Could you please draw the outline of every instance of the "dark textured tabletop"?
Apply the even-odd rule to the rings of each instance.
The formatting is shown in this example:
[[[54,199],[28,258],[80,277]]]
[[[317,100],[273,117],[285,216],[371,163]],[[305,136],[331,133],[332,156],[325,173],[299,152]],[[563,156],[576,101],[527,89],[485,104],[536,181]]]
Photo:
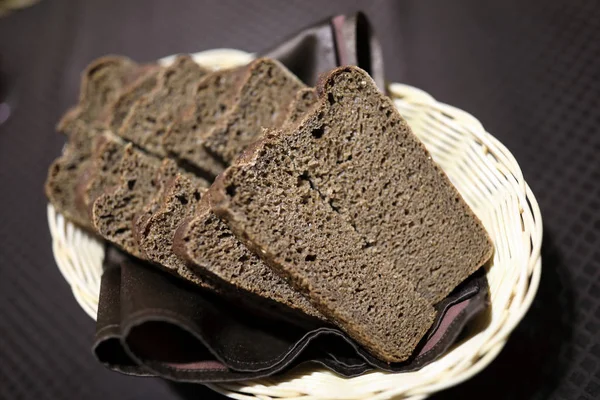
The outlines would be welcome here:
[[[544,220],[543,273],[539,293],[531,309],[493,365],[468,382],[438,395],[435,399],[550,399],[593,400],[600,396],[600,1],[581,0],[407,1],[255,1],[45,0],[33,7],[0,19],[0,69],[3,73],[1,91],[7,95],[14,112],[0,128],[0,390],[0,399],[134,399],[211,398],[212,394],[202,387],[169,385],[159,380],[125,377],[106,370],[93,360],[89,349],[95,324],[77,305],[55,265],[51,251],[42,186],[49,163],[59,154],[64,139],[52,130],[61,113],[75,101],[80,70],[91,60],[106,53],[121,53],[143,62],[176,52],[194,52],[221,46],[259,51],[297,29],[329,15],[363,9],[373,20],[382,42],[388,79],[423,88],[440,100],[471,112],[514,153],[540,204]]]

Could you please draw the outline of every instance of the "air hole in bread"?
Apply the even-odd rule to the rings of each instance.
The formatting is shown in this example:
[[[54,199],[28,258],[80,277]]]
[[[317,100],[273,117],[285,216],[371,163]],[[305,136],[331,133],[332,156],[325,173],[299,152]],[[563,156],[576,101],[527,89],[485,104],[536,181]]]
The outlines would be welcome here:
[[[237,188],[235,184],[230,184],[232,185],[228,185],[226,189],[226,192],[228,196],[233,197],[237,194],[236,193]]]
[[[182,195],[177,195],[176,197],[179,202],[183,205],[184,205],[188,204],[188,200],[186,196]]]
[[[317,139],[319,139],[323,136],[324,132],[324,127],[322,126],[318,128],[317,128],[312,131],[312,136]]]

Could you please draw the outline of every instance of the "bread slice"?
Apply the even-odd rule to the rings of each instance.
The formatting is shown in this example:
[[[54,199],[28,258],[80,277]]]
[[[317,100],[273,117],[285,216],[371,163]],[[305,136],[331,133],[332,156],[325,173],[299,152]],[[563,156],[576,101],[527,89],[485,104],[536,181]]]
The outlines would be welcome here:
[[[195,89],[199,80],[209,71],[194,62],[190,56],[180,55],[175,60],[173,64],[161,71],[153,90],[140,97],[133,105],[118,127],[114,127],[117,134],[149,152],[158,156],[166,156],[162,144],[162,137],[173,122],[179,119],[181,114],[193,106]]]
[[[92,203],[92,221],[96,229],[104,238],[117,245],[127,252],[139,258],[143,258],[133,238],[132,229],[132,224],[135,214],[141,210],[145,203],[160,187],[156,177],[160,168],[165,168],[160,159],[149,156],[136,149],[129,143],[124,151],[119,170],[119,182],[114,188],[109,188]]]
[[[226,224],[219,219],[211,210],[208,196],[203,196],[196,208],[195,212],[182,222],[177,229],[173,243],[173,248],[176,254],[189,262],[190,267],[199,274],[203,274],[225,286],[232,287],[243,292],[250,293],[318,319],[325,320],[325,317],[316,310],[304,296],[292,289],[290,285],[267,266],[241,242],[236,238]]]
[[[76,204],[79,212],[87,214],[91,221],[91,210],[93,202],[108,189],[113,187],[119,183],[120,175],[120,164],[125,152],[126,143],[110,131],[106,131],[93,138],[91,157],[86,169],[79,176],[75,194]]]
[[[146,207],[148,218],[139,218],[136,224],[135,232],[138,243],[146,258],[171,269],[178,270],[186,263],[173,252],[173,237],[176,229],[182,219],[194,213],[197,204],[206,190],[205,182],[195,177],[179,173],[163,186],[159,195],[154,198]]]
[[[298,126],[270,134],[254,146],[217,180],[211,190],[215,211],[225,219],[236,235],[249,244],[270,266],[287,275],[299,289],[306,293],[321,312],[379,357],[387,361],[402,361],[408,357],[433,320],[432,305],[447,295],[451,290],[490,258],[493,247],[483,227],[394,107],[392,101],[380,93],[371,78],[357,67],[343,67],[328,74],[319,85],[319,104],[304,117]]]
[[[238,87],[233,106],[217,124],[206,138],[204,145],[211,153],[228,165],[244,150],[244,148],[258,138],[263,127],[278,127],[286,120],[288,107],[293,101],[298,90],[305,87],[301,81],[276,60],[264,58],[260,58],[250,63],[245,72],[241,83]]]
[[[69,220],[84,228],[91,228],[90,222],[87,213],[78,208],[75,195],[80,176],[86,169],[89,164],[89,160],[92,149],[92,142],[94,137],[105,131],[102,128],[89,126],[81,121],[73,121],[69,127],[70,136],[69,140],[65,146],[63,154],[54,161],[49,168],[45,186],[45,192],[48,199],[59,213]]]
[[[90,63],[82,73],[78,105],[68,110],[57,126],[57,130],[62,133],[69,134],[74,128],[73,122],[78,121],[90,124],[107,118],[107,106],[115,101],[123,87],[135,80],[139,74],[144,72],[146,67],[141,68],[133,61],[126,57],[110,55],[97,59]]]
[[[246,68],[241,67],[234,69],[227,69],[216,71],[202,78],[198,84],[194,98],[194,106],[170,127],[162,140],[162,144],[167,153],[199,169],[209,175],[215,176],[224,170],[224,165],[207,152],[202,144],[205,138],[219,119],[223,118],[226,112],[230,109],[235,98],[235,92]]]
[[[166,70],[157,65],[154,65],[144,70],[135,81],[123,88],[116,99],[111,105],[109,109],[109,126],[113,133],[118,133],[125,119],[130,113],[132,108],[140,98],[156,89],[159,83],[159,76]]]
[[[434,310],[430,303],[416,292],[413,285],[394,270],[392,262],[381,254],[370,251],[361,236],[312,187],[305,175],[297,171],[290,157],[282,149],[282,135],[266,132],[263,139],[251,146],[240,159],[220,176],[211,188],[210,196],[214,203],[213,208],[226,222],[238,238],[271,267],[288,278],[296,289],[304,293],[319,311],[378,357],[389,362],[402,361],[408,358],[419,341],[433,322]]]

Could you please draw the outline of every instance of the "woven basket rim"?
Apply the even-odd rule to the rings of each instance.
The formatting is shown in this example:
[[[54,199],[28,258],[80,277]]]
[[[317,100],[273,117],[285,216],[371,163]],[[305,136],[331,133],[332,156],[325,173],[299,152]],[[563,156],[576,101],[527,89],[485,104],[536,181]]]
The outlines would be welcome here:
[[[489,274],[505,274],[494,280],[489,276],[493,307],[503,303],[504,308],[492,311],[492,321],[488,327],[420,371],[405,373],[370,372],[354,378],[344,378],[321,367],[295,369],[281,376],[237,383],[206,385],[229,397],[241,399],[300,398],[304,399],[331,398],[382,399],[396,397],[421,399],[468,379],[486,367],[500,352],[510,334],[528,310],[538,289],[541,271],[542,220],[540,210],[534,195],[524,179],[518,163],[508,149],[487,131],[477,119],[465,111],[437,101],[425,91],[405,84],[391,83],[389,89],[396,105],[432,153],[451,158],[453,154],[461,155],[461,162],[448,164],[457,171],[474,165],[480,169],[478,177],[463,173],[465,179],[474,181],[472,194],[470,184],[464,184],[470,193],[461,193],[471,205],[487,201],[485,193],[499,186],[507,190],[498,193],[507,196],[506,204],[493,212],[499,215],[489,223],[488,229],[504,229],[503,223],[514,229],[520,223],[520,228],[507,238],[500,237],[495,241],[497,252],[507,250],[519,265],[515,267],[509,264],[511,272],[495,272],[493,266]],[[48,203],[47,212],[54,257],[60,272],[71,287],[76,300],[87,314],[95,320],[104,248],[101,243],[67,221]],[[196,62],[215,69],[245,64],[254,58],[254,54],[232,49],[214,49],[192,55]],[[159,60],[168,65],[174,55]],[[452,179],[453,173],[445,169],[443,163],[436,159]],[[508,289],[503,289],[509,280],[513,283]],[[468,159],[465,154],[477,159]]]

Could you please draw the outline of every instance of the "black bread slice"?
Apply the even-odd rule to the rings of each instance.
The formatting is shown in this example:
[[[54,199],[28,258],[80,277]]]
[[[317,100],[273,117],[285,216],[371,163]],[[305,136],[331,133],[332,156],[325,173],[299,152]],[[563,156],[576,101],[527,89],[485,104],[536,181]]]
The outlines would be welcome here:
[[[231,108],[227,113],[217,124],[205,139],[204,146],[214,155],[226,164],[231,163],[244,149],[248,145],[258,138],[263,127],[276,127],[281,125],[287,117],[287,111],[298,90],[305,87],[303,83],[280,63],[273,59],[261,58],[250,63],[244,72],[241,84],[238,86],[234,101]]]
[[[57,211],[69,220],[84,228],[91,228],[90,222],[86,212],[77,207],[76,196],[77,186],[79,182],[80,175],[86,170],[89,165],[93,138],[103,132],[103,129],[96,127],[92,127],[80,121],[74,121],[69,128],[70,133],[69,138],[62,155],[53,162],[49,168],[45,186],[45,191],[46,195]]]
[[[96,229],[104,238],[117,245],[127,252],[139,258],[143,258],[133,237],[132,230],[132,225],[135,215],[141,210],[145,203],[160,187],[156,177],[161,166],[161,160],[147,155],[133,148],[132,144],[128,144],[124,151],[119,170],[119,183],[112,188],[109,188],[92,203],[92,221]]]
[[[235,92],[245,68],[241,67],[234,69],[228,69],[216,71],[202,78],[198,84],[194,98],[194,106],[169,128],[162,141],[162,145],[169,154],[190,164],[210,175],[215,176],[224,170],[223,165],[206,151],[202,144],[218,120],[222,118],[230,108],[235,96]]]
[[[133,232],[137,243],[144,257],[171,272],[198,285],[221,293],[221,288],[212,281],[195,272],[181,259],[173,253],[172,246],[173,235],[177,225],[187,215],[194,212],[195,206],[206,189],[207,183],[202,179],[167,168],[162,168],[159,172],[157,178],[161,184],[160,190],[144,208],[142,214],[137,216],[134,222]]]
[[[145,68],[140,69],[138,65],[127,57],[109,55],[97,59],[90,63],[82,73],[78,105],[68,110],[57,126],[57,130],[62,133],[69,134],[74,127],[73,123],[78,121],[90,124],[106,120],[107,116],[107,106],[115,101],[123,87],[136,78]]]
[[[213,208],[226,222],[235,234],[270,266],[288,278],[295,288],[305,294],[320,312],[378,357],[389,362],[403,361],[408,358],[433,321],[434,310],[427,300],[418,294],[411,283],[394,271],[392,263],[383,255],[371,251],[354,228],[323,199],[303,173],[298,172],[283,148],[283,134],[265,133],[263,138],[254,144],[227,170],[214,183],[210,191]]]
[[[199,80],[209,71],[194,62],[190,56],[182,55],[176,58],[172,65],[163,69],[158,77],[158,81],[153,90],[140,97],[132,106],[116,133],[120,136],[134,143],[150,153],[160,156],[167,155],[162,145],[162,138],[171,124],[180,118],[182,113],[188,112],[193,105],[195,89]]]
[[[130,113],[132,108],[141,97],[151,92],[157,88],[159,81],[159,75],[163,70],[158,65],[154,65],[145,70],[135,81],[123,88],[119,95],[109,108],[109,126],[113,133],[118,133],[125,119]]]
[[[236,238],[226,224],[217,217],[211,209],[208,196],[204,196],[193,214],[184,220],[177,229],[173,243],[173,249],[181,258],[187,260],[191,268],[199,274],[203,274],[225,286],[231,287],[283,305],[288,308],[325,321],[325,317],[316,310],[304,296],[292,289],[289,284],[266,265],[241,242]]]
[[[295,164],[321,195],[363,238],[372,251],[384,254],[393,262],[397,271],[412,280],[420,294],[429,299],[434,304],[446,297],[455,287],[489,260],[493,251],[493,246],[485,229],[423,145],[414,134],[396,109],[391,99],[381,94],[367,73],[355,67],[337,69],[324,79],[319,87],[320,105],[303,122],[298,131],[286,135],[286,145],[296,150],[292,152]]]
[[[147,218],[139,217],[135,227],[137,241],[146,258],[174,270],[180,270],[186,263],[173,252],[173,237],[176,229],[182,219],[194,212],[198,203],[206,190],[206,183],[193,176],[178,174],[161,188],[160,195],[156,196],[146,206]]]
[[[420,295],[432,305],[443,298],[455,287],[490,258],[493,248],[486,231],[421,143],[412,133],[389,99],[380,93],[370,77],[357,67],[345,67],[333,71],[324,78],[319,88],[319,104],[306,115],[297,127],[288,128],[279,135],[274,134],[257,150],[240,161],[242,165],[225,173],[215,186],[216,208],[227,220],[236,233],[255,245],[276,268],[280,268],[296,279],[322,307],[331,307],[331,299],[324,300],[321,290],[312,286],[326,280],[331,272],[325,269],[317,274],[295,257],[290,248],[300,240],[316,248],[314,233],[310,228],[299,226],[291,232],[278,224],[280,216],[303,209],[306,202],[312,203],[312,197],[286,199],[282,171],[294,177],[334,213],[336,218],[348,225],[360,241],[358,248],[368,259],[366,281],[372,289],[368,290],[350,283],[369,304],[380,294],[379,304],[360,311],[352,324],[367,320],[373,315],[380,315],[372,322],[385,332],[384,325],[393,326],[394,321],[384,320],[385,305],[380,302],[389,299],[396,291],[393,286],[397,280],[411,281]],[[373,351],[389,360],[407,355],[395,351],[378,335]],[[325,256],[328,263],[330,254],[314,250],[305,257],[317,268],[322,264],[315,261]],[[391,343],[398,343],[405,331],[398,327],[394,332],[387,331]],[[413,306],[404,302],[404,318]],[[285,229],[287,235],[274,235],[273,230]],[[334,305],[344,303],[343,298],[334,301],[333,312],[337,311]],[[288,216],[288,220],[297,221],[301,216]],[[332,239],[331,245],[343,246]],[[318,223],[307,219],[305,223]]]
[[[85,213],[91,218],[91,210],[93,202],[108,189],[113,187],[119,183],[120,175],[120,166],[125,150],[126,143],[110,131],[107,131],[93,138],[93,147],[92,152],[88,166],[80,176],[79,181],[75,195],[78,209],[80,212]]]

